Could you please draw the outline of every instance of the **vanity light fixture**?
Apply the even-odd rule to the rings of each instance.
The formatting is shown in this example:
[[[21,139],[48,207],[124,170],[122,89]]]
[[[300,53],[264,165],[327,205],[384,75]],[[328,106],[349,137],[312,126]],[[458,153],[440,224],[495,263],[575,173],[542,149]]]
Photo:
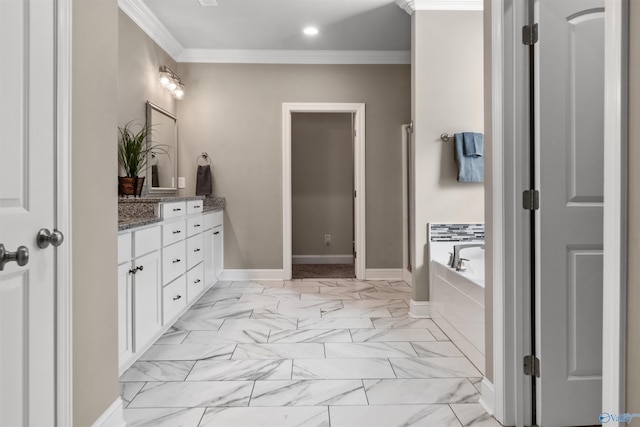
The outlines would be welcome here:
[[[184,98],[184,85],[178,75],[165,66],[161,66],[159,70],[159,78],[160,84],[168,90],[174,98],[180,100]]]

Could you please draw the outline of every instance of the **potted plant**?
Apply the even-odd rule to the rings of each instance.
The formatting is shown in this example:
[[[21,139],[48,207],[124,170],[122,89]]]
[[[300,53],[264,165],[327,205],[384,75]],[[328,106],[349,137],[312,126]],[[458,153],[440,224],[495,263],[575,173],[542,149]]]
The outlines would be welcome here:
[[[144,176],[139,176],[146,168],[148,157],[152,154],[166,153],[166,151],[158,145],[153,145],[151,140],[152,132],[151,126],[147,124],[141,125],[137,132],[133,130],[134,122],[129,122],[122,127],[118,127],[120,138],[118,150],[118,157],[119,165],[126,176],[119,176],[119,195],[129,195],[140,196],[145,178]]]

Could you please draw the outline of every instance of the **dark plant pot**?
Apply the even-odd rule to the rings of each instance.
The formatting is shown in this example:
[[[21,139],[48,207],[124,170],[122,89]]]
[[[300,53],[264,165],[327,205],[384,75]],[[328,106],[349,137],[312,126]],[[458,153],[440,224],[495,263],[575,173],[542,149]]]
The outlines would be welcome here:
[[[145,178],[146,177],[118,177],[119,183],[119,195],[123,196],[126,195],[140,196],[141,194]]]

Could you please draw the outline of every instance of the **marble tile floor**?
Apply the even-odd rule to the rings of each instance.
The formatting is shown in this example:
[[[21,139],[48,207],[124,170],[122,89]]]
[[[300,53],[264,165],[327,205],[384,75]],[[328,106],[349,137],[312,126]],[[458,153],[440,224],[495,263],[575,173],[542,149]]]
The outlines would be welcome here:
[[[363,281],[352,279],[308,279],[282,282],[219,282],[197,301],[120,379],[126,426],[241,427],[267,426],[280,427],[329,427],[500,426],[478,403],[481,374],[431,319],[412,319],[408,314],[411,289],[405,282]]]

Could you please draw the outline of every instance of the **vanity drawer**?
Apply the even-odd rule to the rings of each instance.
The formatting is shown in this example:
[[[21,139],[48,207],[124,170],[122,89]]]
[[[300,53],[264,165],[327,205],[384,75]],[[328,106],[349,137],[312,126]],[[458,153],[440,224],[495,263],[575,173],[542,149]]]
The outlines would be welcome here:
[[[173,320],[179,312],[185,308],[187,303],[186,284],[186,276],[182,276],[170,284],[164,287],[162,291],[163,293],[163,323],[165,325]]]
[[[186,224],[184,220],[178,220],[163,224],[163,246],[167,246],[174,243],[179,241],[185,239],[186,235]]]
[[[185,242],[182,241],[166,247],[162,251],[163,282],[164,286],[186,272],[186,255]]]
[[[117,254],[118,264],[121,264],[130,261],[132,257],[131,233],[129,232],[127,233],[118,235],[118,239],[117,246],[118,253]]]
[[[187,212],[186,212],[188,215],[198,213],[202,213],[203,209],[203,200],[194,200],[192,201],[188,201],[186,202],[187,206]]]
[[[190,237],[202,232],[204,228],[204,219],[202,215],[197,216],[192,218],[187,219],[187,237]]]
[[[186,214],[186,202],[172,202],[168,203],[162,203],[162,215],[163,219],[168,219],[177,217],[182,216]]]
[[[204,288],[204,274],[203,263],[190,270],[187,274],[187,302],[189,303],[193,300],[200,295]]]
[[[159,249],[161,246],[161,231],[159,226],[154,227],[136,231],[134,233],[134,257],[138,257]]]
[[[222,225],[223,221],[223,212],[221,211],[216,211],[218,212],[208,213],[204,215],[204,229],[208,229],[212,228],[216,226]]]
[[[192,268],[203,260],[203,236],[204,235],[200,234],[187,239],[187,270]]]

